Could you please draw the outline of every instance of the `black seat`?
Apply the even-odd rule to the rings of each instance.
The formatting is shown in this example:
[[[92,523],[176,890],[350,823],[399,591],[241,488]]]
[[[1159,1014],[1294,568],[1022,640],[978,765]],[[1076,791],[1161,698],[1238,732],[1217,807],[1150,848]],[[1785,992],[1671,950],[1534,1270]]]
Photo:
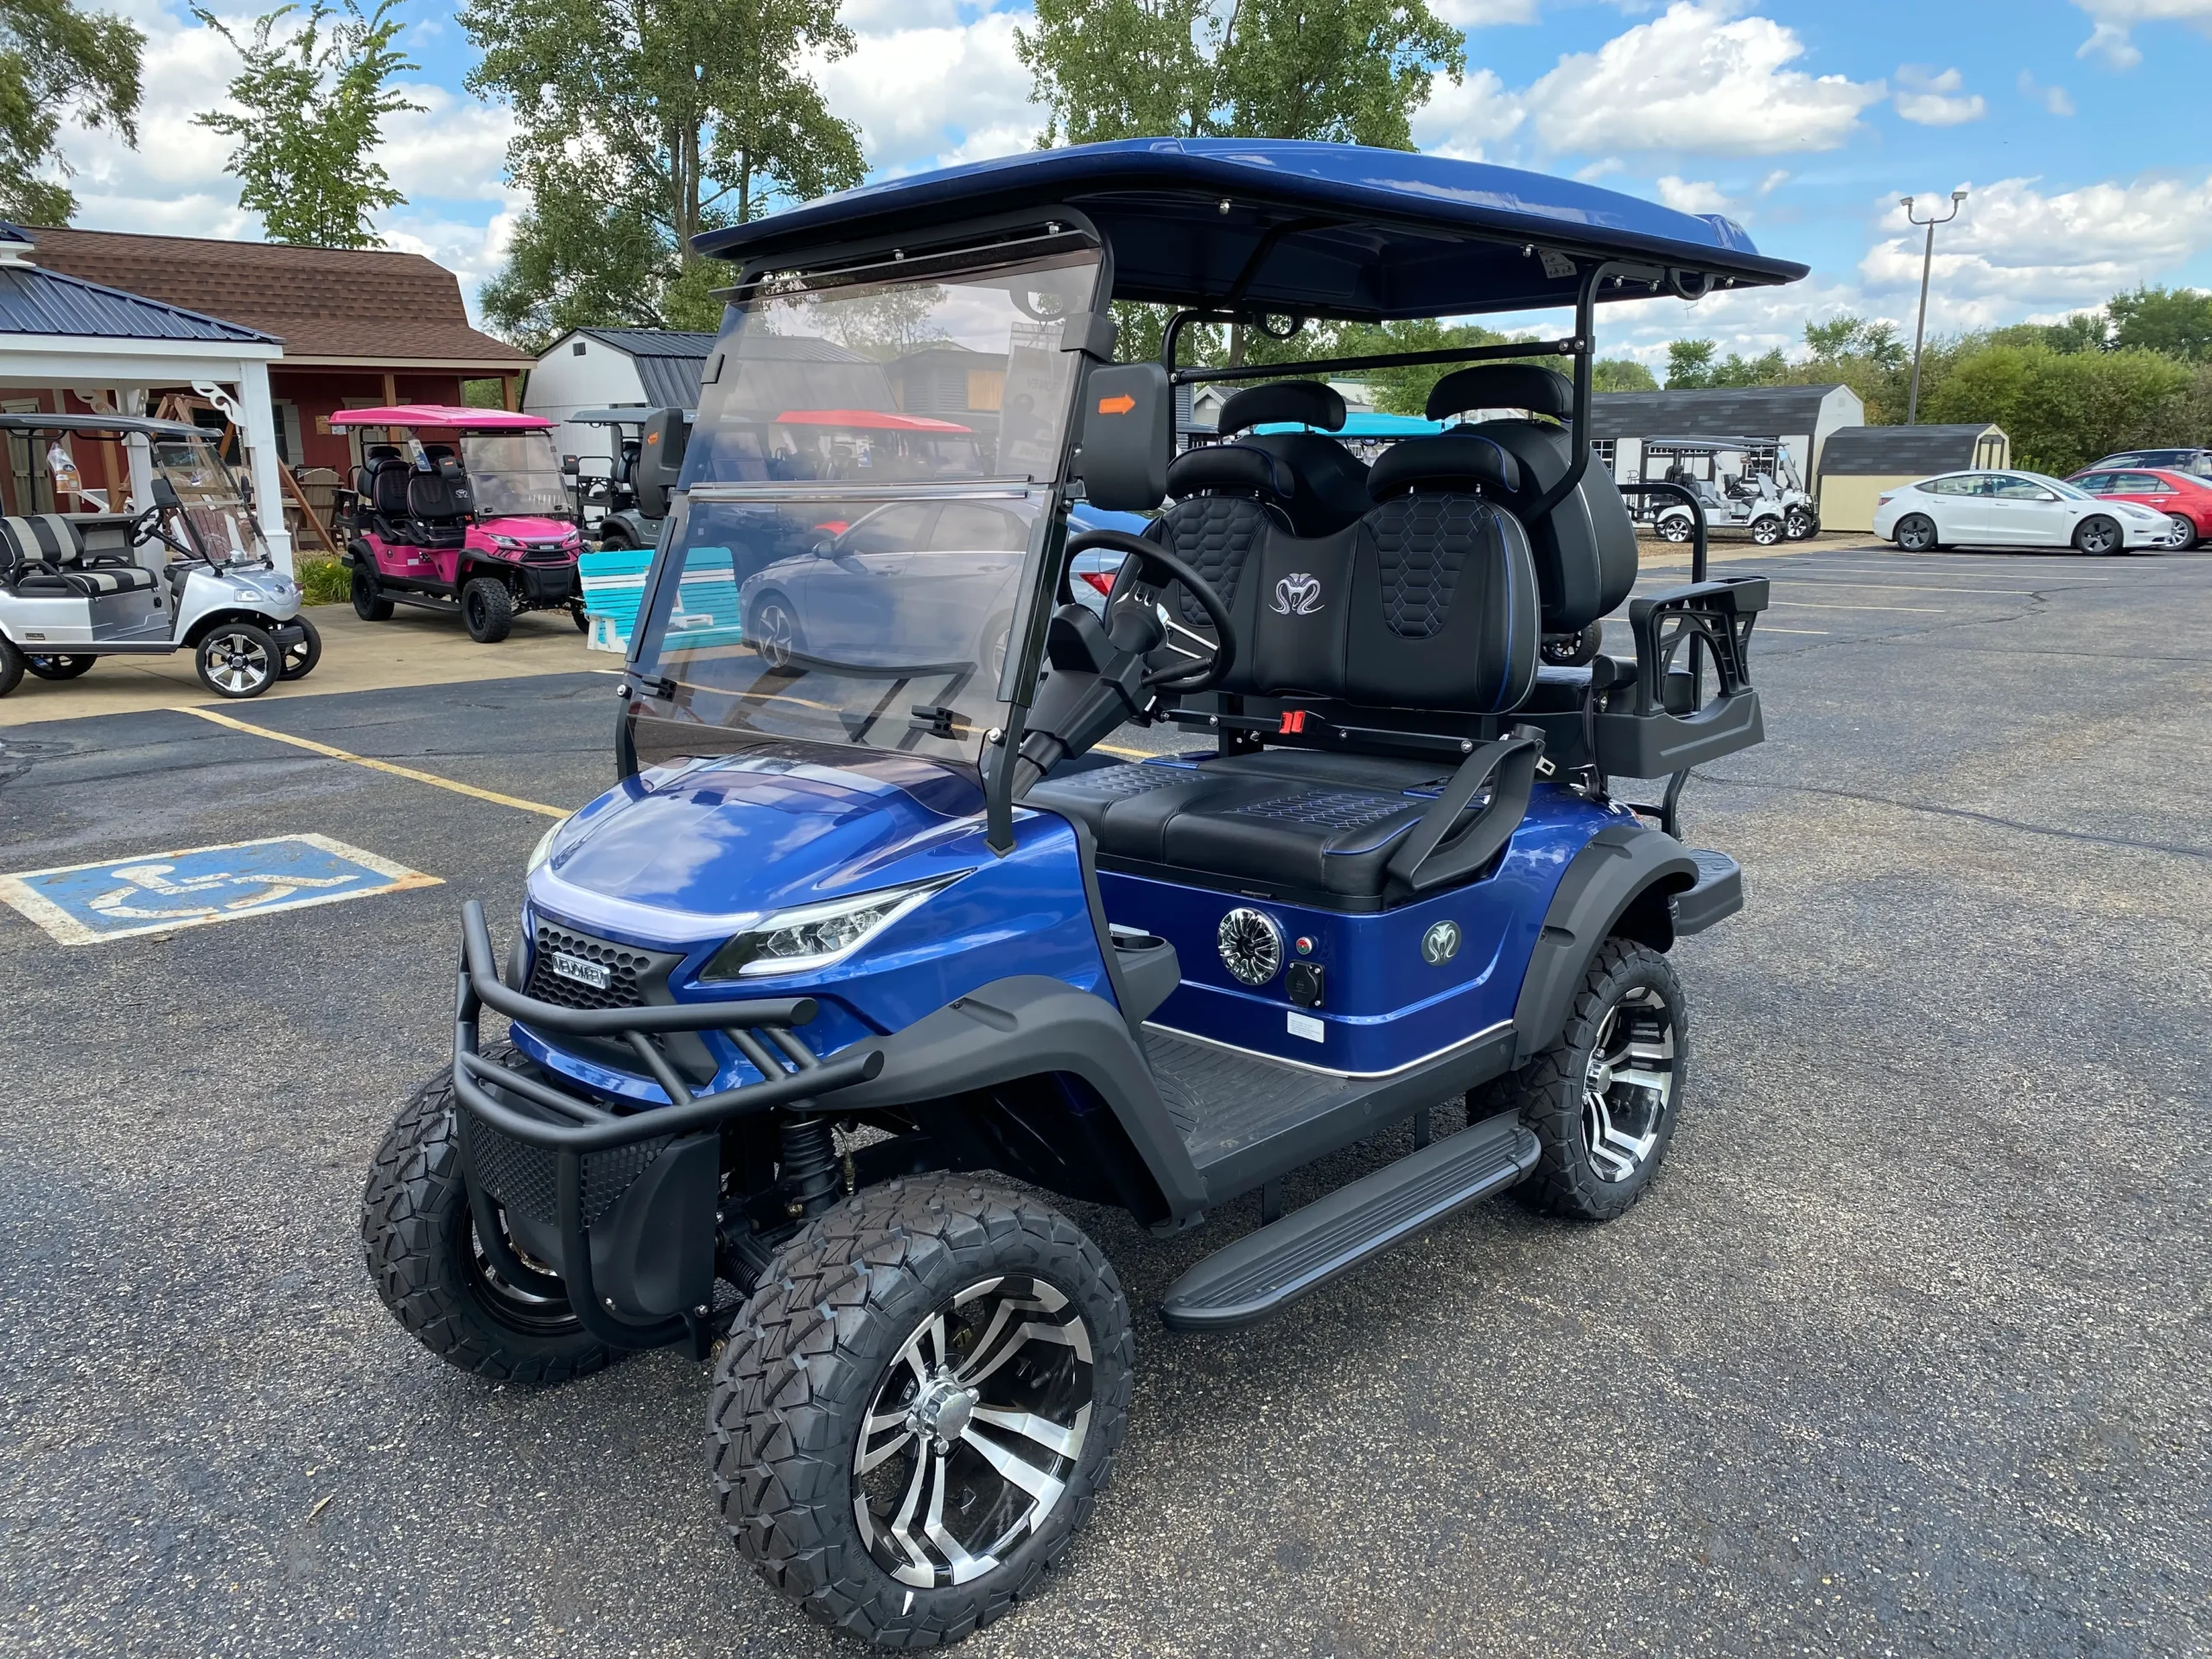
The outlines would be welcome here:
[[[410,471],[406,484],[407,505],[418,542],[430,547],[459,546],[465,541],[467,517],[473,505],[459,466],[449,450],[426,450],[431,468]]]
[[[1562,427],[1530,419],[1503,419],[1454,429],[1491,440],[1513,454],[1521,468],[1521,481],[1501,498],[1528,531],[1541,597],[1541,626],[1547,635],[1570,635],[1609,614],[1627,599],[1639,568],[1634,526],[1618,488],[1605,469],[1593,461],[1575,489],[1544,515],[1533,513],[1534,503],[1564,475],[1571,461],[1570,441]],[[1572,385],[1554,372],[1527,365],[1479,365],[1446,376],[1433,387],[1426,409],[1433,421],[1479,409],[1526,409],[1535,415],[1563,419],[1572,410]]]
[[[1519,707],[1536,672],[1537,588],[1524,533],[1485,493],[1518,488],[1521,472],[1510,453],[1480,435],[1451,434],[1397,444],[1371,471],[1370,512],[1333,537],[1300,538],[1263,519],[1227,602],[1244,647],[1219,690],[1257,696],[1311,696],[1362,707],[1497,715]],[[1084,823],[1103,859],[1295,891],[1317,900],[1381,901],[1388,890],[1389,857],[1452,774],[1451,765],[1369,755],[1274,750],[1170,765],[1141,764],[1074,772],[1038,784],[1026,799]]]
[[[1317,381],[1282,381],[1248,388],[1226,399],[1218,416],[1218,429],[1224,438],[1262,424],[1297,423],[1321,430],[1254,435],[1241,442],[1270,454],[1287,467],[1296,483],[1295,495],[1284,505],[1294,532],[1303,537],[1321,537],[1344,531],[1364,515],[1370,504],[1367,490],[1368,467],[1335,439],[1322,435],[1342,429],[1347,414],[1344,399],[1333,388]]]
[[[11,591],[24,596],[98,598],[117,594],[155,590],[158,582],[154,573],[124,556],[87,561],[78,526],[63,514],[35,514],[0,518],[0,570]]]
[[[1285,465],[1266,452],[1247,444],[1220,444],[1195,448],[1176,458],[1167,468],[1167,489],[1173,504],[1146,532],[1191,567],[1233,608],[1252,552],[1271,530],[1289,530],[1287,505],[1296,493],[1295,478]],[[1172,590],[1170,602],[1182,626],[1211,640],[1211,626],[1196,600],[1179,587]]]
[[[417,541],[408,504],[409,484],[414,474],[410,463],[395,451],[377,460],[371,472],[368,498],[378,532],[385,539],[410,545]]]

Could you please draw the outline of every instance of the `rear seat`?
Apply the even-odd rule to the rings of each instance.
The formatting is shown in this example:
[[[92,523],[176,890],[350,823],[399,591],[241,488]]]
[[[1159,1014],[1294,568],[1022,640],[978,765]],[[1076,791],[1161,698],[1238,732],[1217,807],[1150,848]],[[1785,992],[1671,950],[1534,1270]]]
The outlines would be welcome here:
[[[1267,696],[1306,694],[1365,706],[1495,715],[1518,708],[1535,683],[1538,594],[1525,534],[1484,493],[1518,488],[1521,473],[1511,455],[1485,437],[1449,433],[1395,445],[1370,473],[1370,512],[1337,537],[1307,539],[1263,528],[1240,567],[1235,598],[1224,594],[1245,648],[1219,690]],[[1076,772],[1037,785],[1026,800],[1084,823],[1096,838],[1100,856],[1351,900],[1380,900],[1392,851],[1451,775],[1448,766],[1374,756],[1279,750],[1173,765],[1142,764]]]
[[[1272,455],[1289,469],[1297,487],[1286,508],[1295,534],[1313,538],[1340,532],[1364,516],[1370,504],[1367,488],[1368,467],[1335,439],[1322,435],[1341,429],[1347,414],[1344,398],[1334,388],[1318,381],[1281,381],[1250,387],[1227,398],[1218,413],[1217,429],[1224,437],[1263,424],[1297,423],[1320,430],[1250,435],[1240,442]]]
[[[17,594],[27,596],[69,596],[95,598],[121,593],[154,590],[156,585],[156,574],[132,562],[111,556],[87,562],[77,526],[64,514],[35,514],[0,518],[0,553],[5,556],[7,585]]]

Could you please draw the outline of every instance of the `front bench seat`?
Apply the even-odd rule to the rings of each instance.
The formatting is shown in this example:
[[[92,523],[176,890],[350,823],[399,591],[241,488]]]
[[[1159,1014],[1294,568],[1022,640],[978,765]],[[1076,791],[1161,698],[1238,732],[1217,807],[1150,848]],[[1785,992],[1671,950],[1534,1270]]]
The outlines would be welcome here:
[[[121,593],[153,591],[158,583],[155,573],[128,560],[106,559],[86,563],[79,528],[64,514],[35,514],[0,518],[0,549],[5,550],[8,585],[13,592],[24,596],[98,598]]]
[[[1370,513],[1337,537],[1309,540],[1270,531],[1255,548],[1230,607],[1246,650],[1217,690],[1263,696],[1310,695],[1366,706],[1494,715],[1519,707],[1536,678],[1537,590],[1525,533],[1483,493],[1519,486],[1519,469],[1509,453],[1479,435],[1449,434],[1395,445],[1371,471]],[[1084,823],[1103,857],[1172,879],[1181,873],[1289,889],[1320,900],[1379,901],[1385,894],[1389,856],[1452,774],[1435,762],[1280,751],[1179,764],[1134,764],[1069,773],[1034,785],[1025,800]]]

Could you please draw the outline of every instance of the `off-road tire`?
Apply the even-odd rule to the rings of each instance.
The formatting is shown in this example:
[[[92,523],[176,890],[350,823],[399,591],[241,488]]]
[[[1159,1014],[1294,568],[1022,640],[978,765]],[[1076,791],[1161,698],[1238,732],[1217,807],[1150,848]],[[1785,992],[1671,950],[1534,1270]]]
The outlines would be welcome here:
[[[32,676],[51,682],[66,682],[80,677],[90,671],[96,660],[95,657],[86,654],[68,654],[49,655],[26,654],[25,666]]]
[[[591,618],[586,607],[581,603],[571,605],[570,611],[575,626],[579,633],[588,633],[591,626]]]
[[[366,570],[357,566],[353,571],[350,586],[350,597],[355,613],[364,621],[382,621],[391,620],[394,608],[392,601],[382,597],[375,578]]]
[[[469,580],[462,588],[461,604],[464,623],[471,638],[480,643],[497,643],[507,638],[512,626],[513,602],[505,585],[496,578],[479,576]]]
[[[294,618],[293,624],[302,630],[304,637],[302,645],[284,649],[282,680],[289,681],[302,679],[313,671],[319,663],[322,649],[321,635],[315,625],[305,616]]]
[[[534,1387],[551,1386],[602,1370],[622,1354],[591,1337],[569,1314],[558,1329],[530,1330],[505,1317],[473,1269],[474,1227],[461,1162],[449,1066],[422,1084],[403,1107],[378,1150],[365,1187],[361,1227],[366,1264],[380,1299],[403,1326],[428,1349],[451,1365],[484,1378]],[[508,1065],[519,1060],[510,1045],[486,1045],[485,1056]]]
[[[3,697],[16,690],[26,672],[26,662],[23,654],[4,638],[0,638],[0,697]]]
[[[726,1528],[738,1548],[773,1586],[824,1624],[880,1646],[923,1649],[957,1642],[1041,1589],[1108,1483],[1127,1422],[1135,1352],[1125,1296],[1111,1266],[1074,1224],[1038,1199],[961,1177],[923,1177],[868,1188],[815,1219],[781,1248],[761,1277],[718,1363],[709,1409],[709,1454]],[[853,1463],[861,1418],[910,1329],[965,1287],[1001,1274],[1046,1279],[1078,1307],[1091,1332],[1093,1402],[1089,1430],[1065,1491],[1039,1528],[992,1570],[965,1585],[918,1589],[893,1579],[869,1552],[856,1522]]]
[[[1603,624],[1601,620],[1591,622],[1574,632],[1544,636],[1540,644],[1540,660],[1544,665],[1570,667],[1585,665],[1593,661],[1603,651]]]
[[[1537,1136],[1541,1153],[1535,1169],[1516,1191],[1525,1204],[1554,1216],[1589,1221],[1609,1220],[1625,1211],[1643,1196],[1665,1155],[1680,1113],[1690,1053],[1685,996],[1669,958],[1643,944],[1614,937],[1597,952],[1573,1001],[1565,1027],[1556,1040],[1517,1071],[1495,1084],[1484,1103],[1491,1112],[1518,1108],[1523,1123]],[[1674,1086],[1655,1144],[1635,1174],[1624,1180],[1606,1181],[1594,1169],[1585,1139],[1582,1087],[1595,1038],[1608,1012],[1633,988],[1654,989],[1666,1004],[1675,1034]]]

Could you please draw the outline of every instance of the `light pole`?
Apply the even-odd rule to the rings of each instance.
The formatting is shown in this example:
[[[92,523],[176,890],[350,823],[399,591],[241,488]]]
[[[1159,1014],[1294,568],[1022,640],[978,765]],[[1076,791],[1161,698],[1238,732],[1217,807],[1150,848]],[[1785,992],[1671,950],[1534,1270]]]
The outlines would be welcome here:
[[[1920,384],[1923,346],[1932,258],[1934,227],[1956,217],[1968,192],[1964,188],[1952,192],[1950,212],[1941,217],[1923,220],[1914,216],[1915,197],[1900,198],[1910,224],[1927,226],[1918,315],[1916,322],[1906,425],[1916,424],[1918,393]]]

